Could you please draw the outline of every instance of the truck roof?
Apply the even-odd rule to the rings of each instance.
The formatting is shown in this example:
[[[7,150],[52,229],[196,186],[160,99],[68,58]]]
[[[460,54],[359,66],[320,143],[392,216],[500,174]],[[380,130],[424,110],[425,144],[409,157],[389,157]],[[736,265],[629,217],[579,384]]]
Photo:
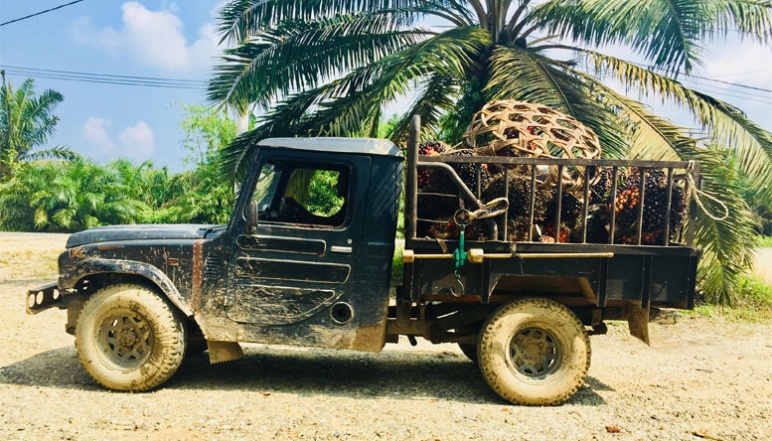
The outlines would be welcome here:
[[[399,157],[403,156],[398,147],[390,141],[385,139],[363,138],[321,137],[316,137],[312,138],[268,138],[260,141],[257,145],[270,147],[325,152],[342,153],[363,154],[384,156]]]

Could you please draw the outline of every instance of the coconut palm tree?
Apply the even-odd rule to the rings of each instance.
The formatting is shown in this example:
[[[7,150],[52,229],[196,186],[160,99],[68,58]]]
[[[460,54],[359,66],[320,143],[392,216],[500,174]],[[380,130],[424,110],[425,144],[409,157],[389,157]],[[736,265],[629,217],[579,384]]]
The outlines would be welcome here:
[[[739,169],[759,184],[767,201],[772,200],[772,136],[731,105],[684,86],[677,79],[689,75],[701,60],[705,42],[732,29],[744,38],[768,43],[772,26],[772,3],[764,0],[360,0],[354,1],[232,0],[221,9],[219,31],[231,44],[209,85],[209,97],[213,101],[243,109],[245,101],[268,111],[256,129],[238,138],[226,150],[226,166],[232,168],[257,140],[269,136],[305,134],[350,135],[376,135],[384,106],[413,90],[418,95],[390,136],[399,141],[412,115],[422,115],[425,136],[434,136],[439,130],[451,142],[458,140],[474,112],[493,99],[513,99],[544,104],[574,116],[597,133],[608,157],[632,157],[652,159],[698,159],[706,163],[707,177],[719,179],[722,148],[735,150]],[[732,218],[721,225],[706,218],[699,223],[698,237],[706,244],[704,263],[727,280],[712,277],[705,286],[718,298],[727,298],[737,272],[729,264],[748,261],[749,247],[727,245],[749,233],[743,221],[747,208],[731,197]],[[691,111],[714,150],[698,148],[698,142],[689,133],[607,84],[613,78],[631,92],[658,96]],[[601,52],[610,45],[626,47],[643,60],[644,66]],[[709,186],[730,196],[733,188]]]
[[[34,81],[30,79],[25,80],[18,89],[14,89],[10,81],[6,81],[4,73],[2,71],[2,86],[0,86],[0,179],[10,174],[15,165],[21,162],[45,158],[72,159],[78,156],[67,147],[56,147],[35,151],[35,148],[45,144],[49,136],[53,134],[59,118],[53,114],[54,107],[64,99],[61,94],[53,90],[46,90],[37,97],[34,91]]]

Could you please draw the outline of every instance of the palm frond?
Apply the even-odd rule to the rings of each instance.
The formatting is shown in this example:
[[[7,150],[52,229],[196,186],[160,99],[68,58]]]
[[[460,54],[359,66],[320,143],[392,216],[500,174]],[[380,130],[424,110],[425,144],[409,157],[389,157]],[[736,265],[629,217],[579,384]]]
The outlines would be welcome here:
[[[60,147],[58,146],[47,149],[29,153],[18,159],[22,161],[37,161],[47,159],[56,159],[68,161],[73,161],[82,158],[82,155],[74,151],[70,148],[66,146]]]
[[[656,94],[675,104],[689,109],[704,129],[710,133],[714,144],[727,146],[736,150],[738,155],[738,166],[755,181],[760,183],[767,191],[762,194],[766,201],[772,201],[772,135],[752,121],[741,111],[732,105],[686,87],[677,81],[620,59],[592,51],[578,49],[590,57],[594,64],[595,71],[601,76],[608,73],[628,87],[644,93]]]
[[[750,209],[741,194],[742,190],[737,168],[727,158],[725,152],[712,149],[697,151],[692,155],[682,153],[685,159],[691,159],[701,162],[703,191],[721,200],[728,210],[729,216],[723,221],[715,221],[704,211],[698,210],[697,215],[695,240],[703,252],[700,264],[701,285],[707,299],[712,303],[731,304],[739,285],[739,277],[749,269],[752,262],[755,248],[754,233],[754,224]],[[708,210],[712,209],[720,212],[721,208],[708,205]]]
[[[490,68],[491,76],[486,89],[489,100],[512,99],[543,104],[562,111],[573,116],[593,130],[600,137],[604,150],[604,155],[608,157],[623,157],[627,152],[628,144],[623,134],[622,122],[611,106],[605,105],[590,93],[590,89],[585,82],[574,74],[571,63],[557,61],[541,54],[538,48],[529,48],[496,46],[492,54]]]
[[[702,167],[703,191],[723,202],[729,210],[728,219],[719,222],[700,209],[697,214],[695,242],[704,252],[699,266],[704,290],[709,299],[726,303],[732,298],[740,276],[746,269],[753,251],[753,225],[747,206],[741,196],[736,184],[737,180],[733,179],[734,167],[727,166],[726,153],[715,149],[699,148],[696,140],[687,135],[684,129],[653,113],[642,104],[617,93],[601,83],[596,83],[597,88],[603,88],[606,98],[621,108],[634,124],[633,149],[641,160],[674,159],[699,162]],[[587,81],[594,81],[593,77],[587,76]]]
[[[410,122],[414,115],[420,115],[422,119],[421,127],[423,132],[422,136],[428,136],[436,133],[440,119],[444,113],[452,110],[460,93],[460,84],[454,76],[437,74],[433,74],[425,82],[417,97],[410,107],[393,127],[387,137],[398,145],[405,145]]]
[[[725,34],[726,30],[735,27],[744,35],[766,41],[770,38],[769,31],[772,20],[772,7],[768,1],[748,0],[651,0],[643,2],[636,0],[579,0],[572,2],[553,0],[537,7],[534,16],[551,33],[557,33],[583,43],[599,46],[620,44],[631,48],[666,73],[690,72],[694,66],[699,64],[703,49],[701,45],[702,41],[718,33]]]
[[[233,96],[248,96],[250,101],[265,105],[274,100],[281,99],[290,92],[312,88],[344,72],[358,68],[419,41],[429,33],[421,30],[403,31],[388,15],[373,16],[357,14],[345,16],[337,16],[331,19],[310,21],[289,20],[259,34],[249,42],[227,52],[209,85],[209,99],[218,102],[230,102]]]
[[[354,14],[358,13],[372,15],[380,13],[396,11],[404,11],[399,15],[402,26],[411,24],[422,15],[420,9],[426,9],[426,2],[415,0],[348,0],[331,2],[326,0],[236,0],[227,3],[220,11],[219,17],[218,30],[223,36],[222,41],[227,41],[242,43],[251,36],[259,33],[264,29],[273,27],[288,19],[315,20],[331,18],[340,15]],[[431,3],[444,4],[449,11],[455,2],[445,2],[437,0]]]
[[[360,130],[364,121],[376,114],[385,102],[389,102],[406,93],[412,82],[434,74],[457,76],[461,75],[477,53],[490,42],[490,33],[477,27],[451,29],[374,62],[328,84],[297,94],[278,104],[263,119],[264,123],[252,131],[240,136],[224,149],[222,171],[227,176],[232,177],[236,166],[245,156],[253,144],[268,136],[322,135],[329,136],[347,136]]]
[[[52,114],[53,109],[63,98],[61,94],[52,90],[46,90],[36,97],[34,90],[34,83],[33,79],[27,79],[15,90],[10,82],[4,81],[0,93],[0,178],[10,173],[20,161],[29,156],[31,151],[36,147],[46,143],[49,136],[54,133],[58,118]]]

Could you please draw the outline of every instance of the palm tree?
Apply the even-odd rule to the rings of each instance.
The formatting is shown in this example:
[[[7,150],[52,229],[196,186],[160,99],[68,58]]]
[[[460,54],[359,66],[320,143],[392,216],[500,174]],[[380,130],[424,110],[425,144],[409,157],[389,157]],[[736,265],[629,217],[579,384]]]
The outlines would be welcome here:
[[[35,213],[35,208],[30,205],[31,196],[40,189],[45,188],[62,172],[62,168],[47,161],[38,161],[28,164],[30,166],[21,168],[9,178],[0,183],[0,230],[7,231],[32,231],[36,230],[34,221]]]
[[[474,112],[493,99],[513,99],[544,104],[574,116],[597,133],[608,157],[633,157],[651,159],[699,159],[706,168],[707,188],[718,192],[733,205],[731,218],[721,224],[702,217],[698,223],[698,238],[705,248],[705,274],[719,274],[706,279],[705,289],[717,299],[727,299],[741,270],[731,265],[749,261],[750,246],[738,245],[750,231],[746,221],[747,208],[733,196],[733,187],[713,185],[727,175],[720,154],[731,148],[736,152],[738,168],[762,187],[765,200],[772,201],[772,136],[731,105],[683,86],[677,78],[689,75],[701,59],[704,42],[733,28],[744,38],[768,43],[772,26],[772,3],[764,0],[424,0],[348,0],[333,2],[318,0],[232,0],[221,9],[219,30],[231,44],[209,85],[209,99],[239,109],[247,102],[268,110],[256,129],[238,138],[226,150],[225,165],[232,170],[255,141],[268,136],[377,134],[384,106],[414,89],[418,95],[390,136],[399,141],[412,114],[422,115],[425,136],[435,136],[440,129],[449,142],[457,141]],[[609,77],[618,80],[631,92],[657,95],[692,112],[713,147],[707,150],[685,131],[607,84]],[[646,67],[598,51],[609,45],[626,46],[645,61]],[[424,24],[443,22],[432,29]]]
[[[54,165],[55,172],[47,183],[36,188],[30,199],[29,204],[34,210],[34,223],[37,230],[71,232],[106,225],[133,223],[142,218],[143,213],[151,210],[142,202],[132,198],[120,181],[120,177],[108,167],[101,167],[82,159],[76,159],[64,167]]]
[[[66,147],[55,147],[44,150],[34,151],[35,148],[45,144],[49,136],[53,134],[59,118],[53,114],[54,107],[64,99],[61,94],[53,90],[46,90],[37,97],[34,91],[34,80],[26,79],[16,91],[10,81],[6,82],[4,72],[2,72],[2,86],[0,86],[0,180],[9,175],[14,167],[20,162],[46,158],[71,159],[76,158],[76,154]]]

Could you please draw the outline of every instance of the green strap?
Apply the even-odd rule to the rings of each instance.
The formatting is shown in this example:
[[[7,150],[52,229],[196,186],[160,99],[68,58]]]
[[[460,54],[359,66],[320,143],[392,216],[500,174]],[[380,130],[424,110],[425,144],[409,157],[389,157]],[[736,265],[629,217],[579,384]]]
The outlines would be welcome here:
[[[454,252],[455,268],[457,272],[465,264],[467,257],[467,253],[465,250],[465,237],[464,233],[465,227],[462,227],[460,231],[459,242],[459,246]]]

